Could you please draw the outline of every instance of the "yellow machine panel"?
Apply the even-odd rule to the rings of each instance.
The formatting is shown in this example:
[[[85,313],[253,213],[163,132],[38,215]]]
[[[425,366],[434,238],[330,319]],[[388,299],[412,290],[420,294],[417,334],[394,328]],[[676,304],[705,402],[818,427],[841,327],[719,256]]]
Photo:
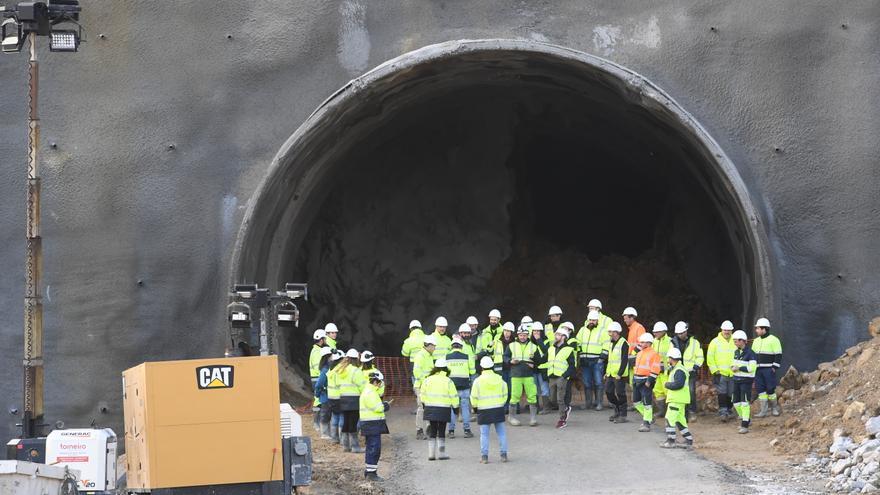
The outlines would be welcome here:
[[[150,489],[283,480],[277,357],[261,356],[143,363],[123,372],[124,397],[125,445],[127,455],[128,489]]]

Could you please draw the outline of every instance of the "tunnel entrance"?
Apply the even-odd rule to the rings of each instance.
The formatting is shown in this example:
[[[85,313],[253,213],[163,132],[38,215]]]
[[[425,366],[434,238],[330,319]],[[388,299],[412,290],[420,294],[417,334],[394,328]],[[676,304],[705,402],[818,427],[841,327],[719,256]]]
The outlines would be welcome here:
[[[396,356],[410,318],[428,324],[437,315],[446,315],[454,328],[470,313],[482,319],[489,308],[498,306],[509,320],[525,314],[543,318],[550,304],[561,304],[569,320],[582,323],[588,298],[602,298],[608,314],[617,317],[625,306],[636,305],[644,322],[686,320],[703,336],[714,334],[721,319],[732,319],[738,326],[771,306],[765,240],[743,184],[732,164],[705,131],[669,97],[638,75],[603,60],[552,45],[520,41],[488,40],[437,44],[400,57],[355,80],[326,101],[286,143],[248,210],[233,258],[233,279],[275,287],[287,280],[308,280],[313,299],[304,314],[307,332],[289,342],[291,363],[304,362],[311,331],[331,320],[340,325],[343,344]]]

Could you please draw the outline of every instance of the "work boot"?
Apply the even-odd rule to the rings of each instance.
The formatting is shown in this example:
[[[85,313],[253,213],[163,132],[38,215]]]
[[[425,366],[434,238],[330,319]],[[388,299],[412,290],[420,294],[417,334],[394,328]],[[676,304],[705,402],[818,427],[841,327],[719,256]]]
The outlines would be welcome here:
[[[672,439],[667,438],[667,440],[661,444],[660,445],[661,448],[671,449],[676,447],[676,442]]]
[[[745,434],[749,433],[749,428],[747,427],[741,426],[738,431],[739,434]]]
[[[428,438],[428,460],[431,461],[436,460],[437,454],[437,438]]]
[[[685,440],[685,442],[683,443],[678,443],[675,445],[677,449],[678,448],[688,450],[692,450],[693,448],[693,440]]]
[[[502,453],[500,454],[501,462],[505,463],[508,462],[508,457],[507,453]]]
[[[365,475],[366,480],[374,482],[383,482],[385,478],[378,476],[377,472],[373,471],[371,472],[366,472]]]
[[[602,395],[598,387],[593,387],[593,392],[595,404],[595,411],[603,411],[603,402]]]
[[[510,404],[509,409],[509,423],[513,426],[520,426],[521,422],[515,417],[515,406]]]
[[[341,442],[343,449],[344,452],[351,452],[350,435],[347,433],[342,432],[340,435]]]
[[[417,440],[424,440],[425,438],[424,430],[422,428],[418,428],[417,430],[416,437]]]
[[[452,430],[447,432],[447,438],[453,439],[454,437],[455,439],[455,434],[454,430]]]
[[[330,426],[329,428],[330,432],[330,437],[331,441],[335,444],[339,444],[340,442],[339,428]]]
[[[320,426],[320,438],[323,439],[327,440],[331,439],[330,432],[330,424],[328,423],[321,423]]]
[[[465,430],[464,431],[464,437],[467,438],[473,438],[474,436],[471,430],[467,429]]]
[[[767,399],[759,399],[760,406],[760,410],[753,417],[759,418],[763,418],[769,415],[768,401]]]
[[[535,404],[531,404],[529,405],[530,415],[529,426],[536,426],[538,425],[537,418],[537,405]]]
[[[483,464],[488,464],[488,456],[486,455],[481,455],[481,458],[480,463]]]
[[[554,408],[548,397],[543,397],[542,395],[541,399],[542,403],[542,407],[540,412],[538,413],[542,415],[549,414]],[[558,409],[558,405],[556,408]]]
[[[609,421],[614,422],[615,420],[619,415],[619,407],[621,406],[616,406],[613,408],[613,412],[609,417]]]
[[[649,422],[643,420],[643,424],[639,427],[638,431],[641,432],[649,432],[651,431],[651,427]]]
[[[359,438],[359,433],[350,433],[350,444],[352,453],[364,453],[364,449],[360,447]]]
[[[448,460],[449,456],[446,453],[446,439],[438,436],[437,441],[439,446],[438,450],[440,451],[438,456],[439,460]]]
[[[776,417],[780,416],[781,412],[778,402],[778,400],[774,399],[773,400],[769,400],[769,404],[771,409],[771,412],[774,417]]]
[[[615,425],[616,424],[621,424],[629,422],[626,416],[627,415],[618,415],[614,420]]]

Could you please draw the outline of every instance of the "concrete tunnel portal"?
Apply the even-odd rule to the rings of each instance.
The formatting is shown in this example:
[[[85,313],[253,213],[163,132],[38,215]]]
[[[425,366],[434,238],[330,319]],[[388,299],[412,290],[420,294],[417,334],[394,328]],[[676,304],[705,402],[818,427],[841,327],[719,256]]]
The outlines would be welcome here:
[[[303,368],[312,330],[331,320],[340,325],[343,345],[396,356],[410,318],[420,319],[427,329],[437,315],[447,315],[454,330],[471,313],[483,320],[488,309],[498,306],[511,321],[525,313],[542,319],[551,304],[559,304],[577,325],[585,318],[585,300],[598,296],[615,318],[627,305],[636,305],[646,326],[657,320],[688,320],[704,340],[724,318],[746,326],[758,313],[774,315],[769,257],[760,218],[735,167],[708,133],[662,90],[632,71],[585,53],[543,43],[507,40],[445,42],[402,55],[357,78],[326,100],[282,147],[249,205],[233,255],[232,282],[252,281],[275,289],[287,281],[309,281],[312,298],[303,311],[304,330],[281,345],[295,369]]]

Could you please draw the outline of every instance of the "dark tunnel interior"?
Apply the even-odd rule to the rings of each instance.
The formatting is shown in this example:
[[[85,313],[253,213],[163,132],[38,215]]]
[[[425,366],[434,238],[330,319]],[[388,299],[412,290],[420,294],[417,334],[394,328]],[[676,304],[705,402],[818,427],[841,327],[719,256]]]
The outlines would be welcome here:
[[[598,83],[588,89],[543,84],[517,76],[508,78],[459,77],[415,97],[383,100],[375,104],[381,114],[354,142],[338,143],[343,149],[328,167],[325,191],[307,224],[281,225],[277,228],[306,229],[301,242],[288,244],[284,278],[309,281],[312,298],[302,312],[306,332],[290,342],[290,362],[304,363],[311,331],[332,320],[339,325],[341,347],[369,348],[377,354],[397,356],[410,319],[418,319],[429,328],[437,315],[446,315],[453,330],[471,314],[484,321],[489,308],[500,307],[505,320],[518,320],[524,313],[543,320],[550,305],[559,304],[578,328],[586,316],[585,302],[594,296],[617,321],[624,306],[635,306],[645,327],[658,320],[687,320],[703,340],[714,333],[723,318],[739,322],[744,310],[741,267],[723,215],[699,171],[706,166],[691,141],[644,107],[622,97],[619,89]]]

